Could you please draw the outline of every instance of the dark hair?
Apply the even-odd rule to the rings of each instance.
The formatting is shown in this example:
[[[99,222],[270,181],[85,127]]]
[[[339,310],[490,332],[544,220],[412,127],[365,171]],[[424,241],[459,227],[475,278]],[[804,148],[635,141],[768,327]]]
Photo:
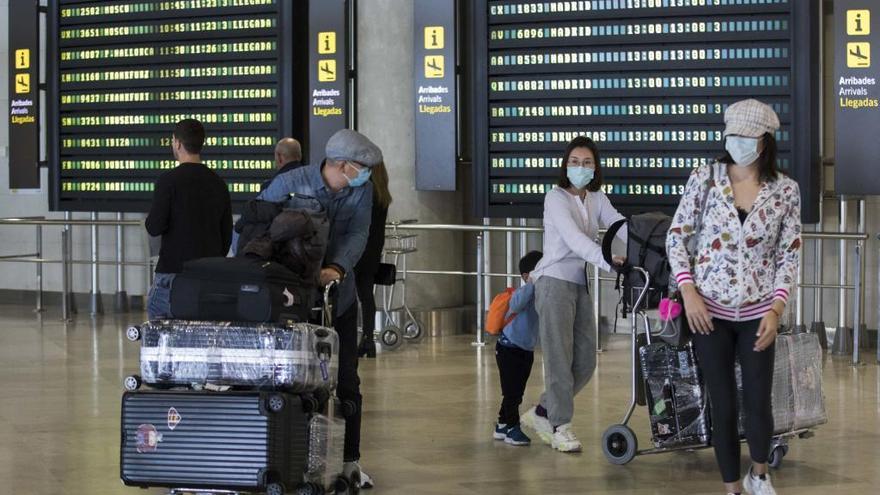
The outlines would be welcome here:
[[[540,260],[543,256],[543,253],[539,251],[531,251],[524,256],[519,262],[519,267],[520,273],[529,273],[534,270],[534,269]]]
[[[777,143],[773,134],[769,133],[765,133],[762,137],[764,141],[764,148],[760,155],[758,160],[759,180],[762,183],[771,182],[777,180],[777,173],[779,173],[777,162]],[[725,150],[723,154],[717,158],[718,162],[726,164],[733,164],[735,163],[729,152]]]
[[[370,179],[373,184],[373,201],[384,209],[387,209],[393,200],[392,196],[389,190],[389,179],[386,166],[383,161],[376,165],[377,166],[372,167]]]
[[[177,123],[173,132],[174,137],[179,141],[187,152],[193,154],[200,154],[205,140],[205,130],[202,124],[197,119],[183,119]]]
[[[595,171],[593,180],[586,187],[587,191],[595,192],[600,190],[602,185],[602,177],[599,151],[597,146],[593,140],[584,136],[577,136],[567,146],[561,164],[561,173],[557,185],[563,188],[567,188],[572,185],[567,176],[567,164],[572,151],[577,148],[587,148],[592,152],[595,165]]]

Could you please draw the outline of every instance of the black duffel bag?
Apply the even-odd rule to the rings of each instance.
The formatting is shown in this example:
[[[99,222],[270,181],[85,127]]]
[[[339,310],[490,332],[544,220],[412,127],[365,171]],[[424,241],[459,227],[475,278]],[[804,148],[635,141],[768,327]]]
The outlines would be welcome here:
[[[184,262],[183,271],[175,277],[171,290],[171,314],[177,319],[254,322],[307,322],[315,299],[316,289],[313,283],[308,283],[281,264],[275,262],[245,258],[210,257]]]

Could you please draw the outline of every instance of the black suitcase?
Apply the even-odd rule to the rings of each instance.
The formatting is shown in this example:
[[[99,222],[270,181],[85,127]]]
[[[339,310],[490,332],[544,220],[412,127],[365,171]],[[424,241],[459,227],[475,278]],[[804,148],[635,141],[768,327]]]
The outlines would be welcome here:
[[[175,277],[171,290],[171,313],[175,319],[253,322],[307,322],[315,299],[316,286],[306,282],[279,263],[246,258],[233,258],[215,257],[198,259],[184,263],[183,271]]]
[[[709,408],[692,345],[676,347],[661,342],[646,345],[640,349],[642,374],[645,378],[645,388],[654,445],[659,448],[698,446],[705,446],[709,444],[711,432],[709,417]]]
[[[272,495],[291,493],[322,493],[326,491],[344,493],[349,487],[348,481],[342,478],[342,441],[338,440],[345,430],[341,420],[330,421],[324,416],[310,413],[318,405],[299,396],[276,392],[144,392],[125,392],[122,402],[122,438],[120,464],[120,476],[125,485],[143,487],[163,487],[184,489],[265,492]]]
[[[226,386],[281,390],[300,393],[320,390],[333,391],[337,382],[339,342],[338,335],[333,329],[306,323],[283,324],[214,322],[179,320],[156,320],[128,328],[129,339],[142,341],[140,356],[141,375],[126,379],[125,385],[128,390],[138,389],[141,382],[160,387],[189,386]]]

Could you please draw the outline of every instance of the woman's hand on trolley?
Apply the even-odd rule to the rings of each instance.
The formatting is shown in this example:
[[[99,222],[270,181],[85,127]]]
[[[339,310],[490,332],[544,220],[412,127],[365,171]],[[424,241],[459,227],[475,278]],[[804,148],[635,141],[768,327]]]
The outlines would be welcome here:
[[[684,301],[685,310],[688,322],[692,332],[708,335],[714,330],[711,317],[706,307],[702,297],[698,292],[693,284],[685,284],[680,288]]]
[[[774,343],[778,332],[779,319],[781,312],[776,310],[775,306],[769,310],[761,320],[757,334],[758,338],[755,344],[754,349],[755,352],[761,352],[765,350]]]

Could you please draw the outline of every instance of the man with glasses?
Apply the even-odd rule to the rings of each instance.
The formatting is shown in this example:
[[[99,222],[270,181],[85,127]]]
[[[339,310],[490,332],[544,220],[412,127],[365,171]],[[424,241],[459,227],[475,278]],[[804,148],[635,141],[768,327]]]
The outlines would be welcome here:
[[[257,196],[260,200],[285,203],[287,208],[311,208],[316,200],[325,211],[330,222],[326,256],[320,275],[321,284],[325,285],[333,281],[339,281],[338,299],[334,311],[334,326],[340,337],[339,368],[337,395],[340,399],[354,402],[357,406],[357,413],[346,419],[346,430],[344,458],[346,475],[356,474],[360,476],[362,488],[372,488],[372,480],[359,470],[359,448],[362,398],[359,386],[357,351],[357,311],[354,267],[360,258],[366,244],[371,221],[372,197],[372,184],[369,180],[372,167],[384,161],[381,150],[365,136],[353,130],[343,129],[334,134],[327,142],[324,159],[321,163],[298,168],[275,177],[267,188]]]

